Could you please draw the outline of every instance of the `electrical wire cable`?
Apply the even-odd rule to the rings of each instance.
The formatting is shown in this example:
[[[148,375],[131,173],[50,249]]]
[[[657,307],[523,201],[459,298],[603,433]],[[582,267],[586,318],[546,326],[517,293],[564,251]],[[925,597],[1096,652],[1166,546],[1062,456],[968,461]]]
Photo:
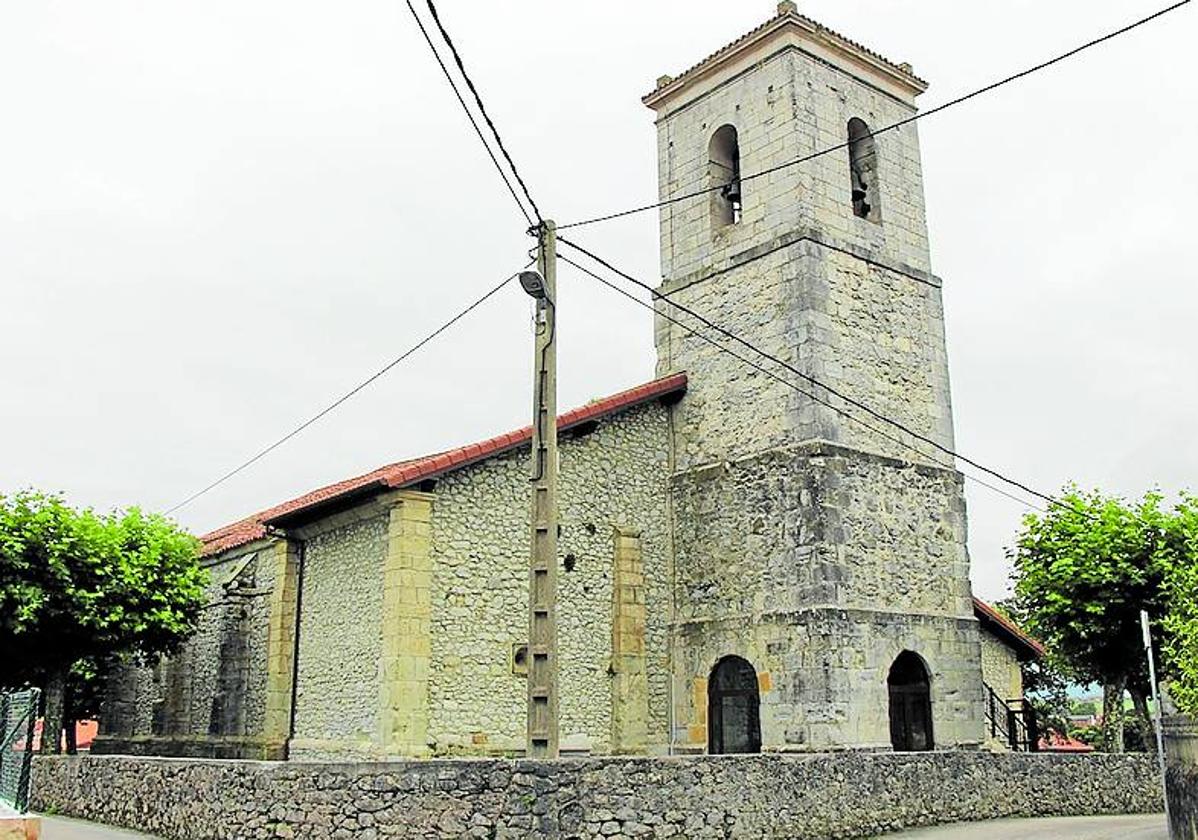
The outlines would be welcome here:
[[[484,303],[517,277],[519,272],[514,272],[384,366],[299,425],[237,466],[165,511],[169,515],[181,509],[238,474],[278,448],[333,411],[357,394],[378,380]]]
[[[879,436],[932,461],[935,465],[956,471],[955,465],[941,460],[847,412],[752,360],[668,314],[660,311],[650,303],[645,302],[603,277],[567,257],[559,255],[559,259],[642,307],[663,317],[699,339],[815,402],[825,406]],[[1046,509],[969,473],[960,471],[964,477],[1025,507],[1044,513]]]
[[[1180,1],[1113,31],[1093,39],[1068,51],[972,91],[928,110],[910,116],[869,132],[856,140],[877,136],[941,112],[1057,64],[1101,44],[1123,35],[1164,16],[1188,4],[1191,0]],[[558,231],[616,219],[702,196],[721,189],[722,184],[636,207],[559,225]],[[757,172],[740,176],[742,183],[788,168],[849,147],[853,141],[847,141]]]
[[[484,120],[490,129],[500,150],[531,207],[538,223],[543,223],[542,216],[502,139],[496,126],[488,114],[476,86],[467,72],[462,59],[452,39],[441,21],[433,0],[426,0],[426,4],[439,31],[449,48],[457,66],[471,93]]]
[[[944,453],[1052,505],[1067,506],[1056,498],[1034,489],[953,450],[821,382],[681,304],[667,298],[651,286],[622,271],[580,245],[559,236],[560,241],[713,330],[865,413]],[[516,271],[393,360],[276,441],[167,510],[168,515],[178,511],[248,468],[348,401],[458,322],[518,276]],[[1180,0],[1174,4],[1059,55],[942,104],[869,132],[871,138],[936,114],[1066,60],[1082,52],[1127,33],[1188,4],[1192,0]],[[566,257],[560,259],[637,303],[650,309],[728,354],[889,440],[929,458],[926,452],[869,424],[854,415],[809,392],[643,301]],[[541,213],[505,144],[438,13],[433,0],[425,0],[430,13],[500,150],[539,224],[543,224]],[[526,221],[532,226],[531,218],[491,148],[410,0],[405,2],[459,102]],[[720,189],[718,185],[646,205],[557,226],[559,230],[598,223],[692,199]],[[740,178],[743,183],[849,147],[851,141],[847,141]],[[963,475],[1024,505],[1036,506],[963,471]]]
[[[860,252],[855,252],[807,233],[792,238],[780,237],[779,241],[762,250],[753,249],[753,253],[747,257],[738,256],[740,260],[709,271],[666,291],[661,293],[664,298],[668,298],[681,292],[763,259],[785,249],[804,242],[812,243],[818,247],[850,256],[868,265],[883,269],[893,274],[931,288],[940,289],[942,284],[926,276],[921,276],[904,267],[891,263],[883,262]]]
[[[533,225],[532,218],[525,207],[499,161],[492,150],[474,116],[460,92],[449,70],[443,61],[423,23],[410,0],[405,0],[407,6],[436,61],[449,84],[479,139],[528,224]]]
[[[515,272],[383,367],[283,436],[224,474],[165,511],[168,515],[176,512],[235,476],[272,452],[333,411],[422,348],[497,293],[520,273]],[[410,0],[404,0],[428,46],[471,124],[529,226],[533,227],[532,218],[524,206],[494,153]],[[500,149],[537,219],[538,224],[544,224],[539,211],[503,142],[495,125],[487,113],[477,89],[468,75],[461,58],[440,19],[432,0],[428,0],[427,4],[439,31],[449,47],[456,63]]]
[[[957,459],[1011,486],[1053,505],[1064,505],[1059,500],[963,455],[925,435],[816,379],[787,362],[761,349],[749,341],[682,304],[666,297],[651,286],[619,269],[594,253],[564,237],[559,237],[558,241],[579,252],[621,277],[649,292],[655,299],[663,301],[702,323],[732,341],[783,368],[812,385],[834,396],[874,418],[949,456]],[[840,413],[845,412],[832,407]]]

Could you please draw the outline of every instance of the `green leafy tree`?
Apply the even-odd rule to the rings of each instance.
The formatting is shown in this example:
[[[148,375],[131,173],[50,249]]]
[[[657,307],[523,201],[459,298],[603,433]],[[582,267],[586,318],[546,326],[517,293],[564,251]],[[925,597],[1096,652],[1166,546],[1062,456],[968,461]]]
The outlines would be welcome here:
[[[1163,509],[1160,493],[1150,493],[1133,505],[1121,499],[1069,488],[1047,514],[1026,516],[1014,550],[1015,604],[1023,623],[1046,644],[1056,667],[1077,683],[1099,683],[1104,687],[1103,734],[1106,749],[1123,749],[1123,690],[1127,690],[1142,720],[1148,721],[1150,688],[1140,626],[1140,610],[1147,610],[1157,630],[1158,662],[1162,651],[1177,651],[1164,657],[1165,674],[1180,684],[1198,684],[1192,657],[1186,665],[1184,653],[1198,645],[1198,610],[1180,603],[1194,597],[1198,556],[1182,537],[1182,522],[1193,513],[1187,499],[1172,510]]]
[[[1083,726],[1072,728],[1068,733],[1069,737],[1086,744],[1097,749],[1101,749],[1104,743],[1103,738],[1103,734],[1099,726]]]
[[[77,749],[76,738],[76,722],[83,720],[95,719],[100,715],[104,692],[110,668],[118,658],[113,657],[105,660],[88,658],[77,661],[67,674],[63,705],[64,732],[67,752],[74,755]]]
[[[1163,620],[1164,636],[1164,671],[1170,682],[1170,695],[1179,708],[1193,716],[1198,716],[1198,497],[1186,495],[1176,507],[1169,526],[1170,552],[1173,561],[1167,581],[1170,608]]]
[[[1071,682],[1050,653],[1040,658],[1024,663],[1022,667],[1024,692],[1029,701],[1041,727],[1061,733],[1069,732],[1070,699],[1067,692]]]
[[[40,684],[46,695],[44,750],[58,751],[58,738],[48,734],[61,731],[68,686],[74,686],[77,710],[94,705],[99,665],[118,655],[149,658],[176,648],[193,631],[204,602],[204,573],[198,567],[199,542],[161,516],[144,514],[138,509],[104,515],[70,509],[58,495],[24,492],[0,499],[0,649],[16,653],[0,661],[0,685]]]

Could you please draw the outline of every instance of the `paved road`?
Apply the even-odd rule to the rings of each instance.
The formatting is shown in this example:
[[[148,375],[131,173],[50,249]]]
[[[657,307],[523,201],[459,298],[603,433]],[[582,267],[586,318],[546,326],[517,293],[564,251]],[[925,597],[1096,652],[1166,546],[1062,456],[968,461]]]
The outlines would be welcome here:
[[[958,824],[887,835],[878,840],[1168,840],[1163,814],[1151,815],[998,820],[974,823]]]
[[[125,831],[93,823],[58,817],[47,817],[43,816],[41,840],[155,840],[149,835]]]

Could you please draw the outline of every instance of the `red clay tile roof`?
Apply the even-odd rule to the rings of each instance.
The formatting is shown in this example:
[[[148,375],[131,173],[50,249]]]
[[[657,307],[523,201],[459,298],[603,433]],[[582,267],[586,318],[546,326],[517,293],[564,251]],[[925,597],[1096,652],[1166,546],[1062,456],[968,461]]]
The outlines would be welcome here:
[[[1029,635],[1010,619],[1001,613],[992,606],[978,598],[973,596],[974,615],[983,623],[995,628],[999,634],[1004,636],[1017,647],[1022,647],[1029,658],[1038,658],[1044,655],[1044,649],[1041,643]]]
[[[406,487],[521,446],[531,440],[532,431],[531,426],[445,452],[389,464],[368,473],[321,488],[201,536],[203,556],[210,556],[248,543],[266,536],[267,524],[284,516],[315,507],[351,493],[376,487],[380,490]],[[559,431],[610,415],[630,407],[685,390],[688,380],[683,372],[597,400],[558,416]]]

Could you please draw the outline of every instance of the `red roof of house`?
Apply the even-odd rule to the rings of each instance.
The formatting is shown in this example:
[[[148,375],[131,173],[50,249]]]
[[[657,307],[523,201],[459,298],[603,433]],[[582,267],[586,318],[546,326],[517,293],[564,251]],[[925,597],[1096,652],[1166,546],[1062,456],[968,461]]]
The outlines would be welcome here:
[[[1029,635],[1010,619],[992,606],[977,597],[973,597],[974,612],[976,617],[985,625],[990,626],[1015,646],[1023,648],[1028,658],[1038,658],[1044,655],[1044,649],[1041,643]]]
[[[80,750],[90,750],[98,731],[98,720],[82,720],[76,722],[76,747]],[[41,750],[41,742],[44,725],[44,719],[40,718],[35,721],[32,751],[36,753]],[[61,737],[60,748],[65,751],[67,747],[65,731]]]
[[[1050,731],[1040,738],[1038,745],[1040,751],[1045,752],[1070,753],[1086,753],[1095,751],[1093,747],[1077,739],[1054,731]]]
[[[282,517],[302,512],[358,492],[403,488],[519,447],[531,441],[532,430],[529,426],[487,440],[440,453],[390,464],[367,473],[318,489],[201,536],[204,556],[214,555],[264,537],[269,523]],[[688,380],[683,372],[597,400],[559,416],[558,429],[562,430],[604,417],[630,407],[685,390]]]

